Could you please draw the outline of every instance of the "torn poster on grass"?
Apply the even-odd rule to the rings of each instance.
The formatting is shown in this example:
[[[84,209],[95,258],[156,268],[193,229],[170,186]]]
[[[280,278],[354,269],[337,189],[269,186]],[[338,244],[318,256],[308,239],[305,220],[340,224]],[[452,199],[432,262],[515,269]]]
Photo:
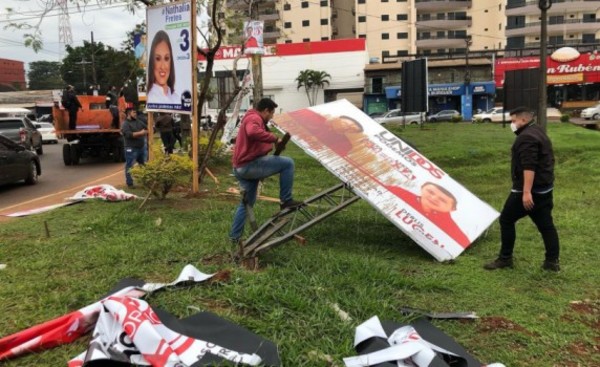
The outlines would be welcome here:
[[[349,185],[356,194],[367,201],[389,220],[439,261],[451,260],[457,257],[490,226],[500,213],[475,196],[422,154],[373,120],[345,99],[333,102],[282,114],[275,116],[274,122],[281,131],[290,133],[294,142],[341,180]]]
[[[90,199],[100,199],[111,202],[132,200],[138,198],[138,196],[126,192],[122,190],[117,189],[111,185],[104,184],[98,185],[87,187],[80,191],[76,193],[71,197],[66,200],[76,200],[78,201]]]
[[[344,358],[345,367],[366,367],[370,366],[387,367],[447,367],[451,366],[472,367],[506,367],[500,363],[484,365],[471,355],[461,346],[451,338],[426,320],[419,319],[409,325],[386,321],[382,323],[376,315],[357,327],[355,333],[354,344],[355,350],[361,355],[353,357]]]
[[[0,361],[43,349],[47,349],[72,342],[93,329],[102,307],[102,301],[98,301],[78,310],[0,339]],[[125,296],[139,298],[156,291],[168,287],[201,282],[211,278],[214,274],[206,274],[201,272],[192,265],[186,265],[176,280],[171,283],[149,283],[136,279],[125,279],[121,281],[106,295],[102,299],[112,296]]]
[[[120,362],[128,365],[143,366],[163,366],[167,367],[186,366],[206,366],[221,365],[227,361],[238,365],[258,366],[280,366],[276,345],[252,333],[213,314],[206,313],[179,320],[163,311],[156,312],[144,301],[130,297],[113,296],[102,301],[103,307],[97,322],[88,350],[69,362],[68,367],[86,367],[99,363]]]

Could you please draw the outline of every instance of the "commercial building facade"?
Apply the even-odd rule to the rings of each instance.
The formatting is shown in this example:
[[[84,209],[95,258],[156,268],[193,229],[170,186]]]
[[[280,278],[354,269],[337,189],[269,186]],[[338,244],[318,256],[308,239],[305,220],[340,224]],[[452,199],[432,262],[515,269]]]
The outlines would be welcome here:
[[[13,91],[22,90],[26,89],[25,70],[24,66],[24,62],[20,61],[12,60],[8,59],[0,58],[0,91]]]

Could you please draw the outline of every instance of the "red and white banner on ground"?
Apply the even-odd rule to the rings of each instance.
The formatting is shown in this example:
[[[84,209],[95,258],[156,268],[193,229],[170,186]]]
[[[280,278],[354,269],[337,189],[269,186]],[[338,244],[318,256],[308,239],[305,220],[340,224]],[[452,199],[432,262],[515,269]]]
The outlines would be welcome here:
[[[121,190],[117,189],[111,185],[103,184],[101,185],[89,186],[80,191],[76,193],[71,197],[66,200],[74,200],[78,201],[92,199],[101,199],[105,201],[109,201],[113,202],[118,201],[125,201],[135,199],[139,197]]]
[[[451,260],[457,257],[477,238],[483,233],[499,215],[497,211],[471,193],[418,151],[377,123],[345,99],[278,115],[274,119],[276,126],[284,132],[290,133],[294,142],[336,176],[349,185],[356,194],[364,199],[439,261]]]
[[[171,367],[192,366],[201,361],[205,354],[212,354],[226,360],[239,364],[254,366],[262,363],[261,357],[256,354],[249,354],[237,352],[211,342],[195,339],[172,330],[162,323],[158,316],[146,302],[135,298],[119,296],[112,296],[102,301],[102,307],[89,349],[69,362],[67,367],[82,367],[86,363],[96,361],[119,361],[138,366]]]
[[[101,300],[78,310],[19,332],[0,339],[0,361],[16,357],[24,354],[54,347],[60,345],[71,343],[94,328],[99,314],[103,306]],[[174,282],[168,284],[160,283],[147,283],[141,282],[136,286],[127,286],[112,292],[110,296],[115,296],[139,298],[163,288],[190,282],[202,282],[212,277],[212,275],[202,273],[192,265],[187,265]]]

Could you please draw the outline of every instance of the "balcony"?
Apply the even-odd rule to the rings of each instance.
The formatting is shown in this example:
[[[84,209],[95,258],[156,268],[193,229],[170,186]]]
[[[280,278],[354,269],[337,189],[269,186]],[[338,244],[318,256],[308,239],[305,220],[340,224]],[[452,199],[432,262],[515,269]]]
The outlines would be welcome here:
[[[449,16],[432,18],[423,16],[418,16],[416,25],[417,29],[447,29],[466,28],[472,26],[472,19],[470,16],[458,17],[447,17]]]
[[[598,11],[600,8],[600,4],[598,1],[584,0],[553,0],[551,8],[547,12],[548,15],[559,15],[571,12],[577,12],[590,13]],[[506,8],[506,16],[533,15],[540,15],[540,10],[538,6],[539,1],[509,1]]]
[[[547,26],[548,35],[560,35],[565,33],[594,33],[600,30],[600,20],[594,19],[585,20],[583,19],[567,19],[551,23],[549,20]],[[523,25],[508,25],[505,32],[506,37],[527,36],[539,35],[541,27],[541,22],[529,22]]]
[[[434,49],[457,48],[462,48],[466,47],[466,38],[463,36],[448,36],[442,37],[433,36],[426,38],[421,38],[417,39],[416,44],[417,48],[426,49]]]
[[[574,40],[564,40],[560,42],[556,43],[552,43],[548,42],[547,48],[553,48],[553,49],[562,47],[567,46],[583,46],[587,44],[596,44],[600,41],[595,39],[585,42],[581,39],[576,39]],[[524,48],[540,48],[540,42],[529,42],[524,44]]]
[[[280,19],[280,16],[279,11],[271,9],[267,11],[258,14],[259,20],[266,21],[276,21]]]
[[[427,12],[465,9],[471,7],[472,1],[470,0],[415,0],[415,6],[418,12]]]

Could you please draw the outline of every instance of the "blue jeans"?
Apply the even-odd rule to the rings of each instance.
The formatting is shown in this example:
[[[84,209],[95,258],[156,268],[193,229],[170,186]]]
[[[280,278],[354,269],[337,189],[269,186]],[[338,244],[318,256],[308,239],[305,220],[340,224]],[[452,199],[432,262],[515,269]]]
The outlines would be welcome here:
[[[125,174],[126,184],[129,186],[133,185],[133,179],[129,171],[136,161],[139,165],[144,165],[145,161],[145,152],[144,148],[139,148],[125,147],[125,161],[126,159],[125,168]]]
[[[282,203],[293,199],[292,193],[294,177],[294,161],[290,158],[270,155],[258,158],[242,167],[232,169],[234,176],[238,179],[241,189],[246,192],[246,196],[249,206],[253,207],[256,201],[258,184],[260,180],[269,177],[278,173],[280,174],[280,191],[279,196]],[[246,209],[242,198],[236,210],[231,230],[229,235],[232,240],[239,240],[243,234],[246,216]]]

